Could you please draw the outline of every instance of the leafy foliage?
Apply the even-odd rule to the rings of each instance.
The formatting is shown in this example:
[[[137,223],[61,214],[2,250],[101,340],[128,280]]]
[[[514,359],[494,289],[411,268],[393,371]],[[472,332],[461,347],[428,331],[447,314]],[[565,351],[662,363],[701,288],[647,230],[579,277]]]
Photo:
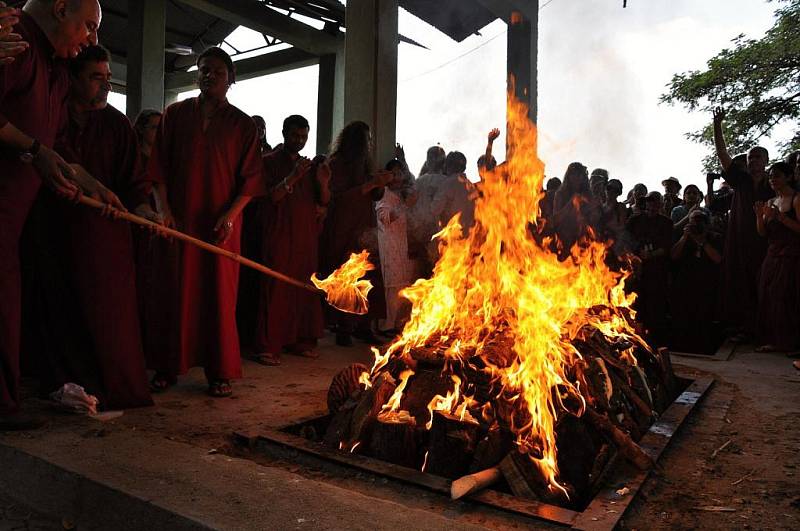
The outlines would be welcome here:
[[[760,40],[748,39],[742,34],[732,40],[733,47],[724,49],[708,61],[706,70],[676,74],[668,86],[669,91],[660,98],[663,103],[686,105],[690,111],[703,111],[710,117],[712,108],[720,105],[726,109],[725,133],[731,153],[742,152],[757,144],[763,138],[769,138],[778,123],[794,124],[794,136],[787,139],[778,139],[780,148],[786,152],[800,148],[800,133],[797,126],[800,118],[800,0],[776,0],[781,4],[775,12],[775,25]],[[713,146],[713,131],[710,124],[703,130],[687,133],[689,139]],[[713,155],[709,155],[705,161],[707,168],[715,165]]]

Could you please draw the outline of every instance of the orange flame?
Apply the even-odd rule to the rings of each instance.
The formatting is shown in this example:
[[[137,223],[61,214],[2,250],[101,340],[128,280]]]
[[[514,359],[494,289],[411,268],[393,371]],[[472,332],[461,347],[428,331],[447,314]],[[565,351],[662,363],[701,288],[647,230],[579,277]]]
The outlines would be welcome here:
[[[414,375],[414,371],[410,370],[405,370],[400,376],[400,383],[396,388],[394,392],[386,404],[382,408],[382,413],[397,412],[399,408],[403,392],[407,384],[410,377]]]
[[[612,338],[618,338],[647,348],[627,320],[634,297],[624,292],[625,273],[612,272],[605,263],[606,244],[588,239],[575,244],[565,262],[550,250],[550,240],[532,236],[531,228],[536,226],[545,168],[536,155],[537,131],[527,117],[527,107],[509,96],[509,160],[484,176],[475,205],[475,224],[464,238],[456,215],[438,235],[441,254],[430,279],[421,279],[401,292],[412,304],[411,316],[402,333],[373,366],[372,378],[385,366],[388,356],[410,359],[415,349],[436,347],[449,362],[489,373],[499,390],[494,402],[502,402],[512,411],[506,420],[516,435],[517,446],[536,464],[552,490],[566,491],[558,480],[555,432],[556,419],[566,409],[561,398],[568,396],[579,399],[581,415],[585,404],[581,386],[568,379],[569,369],[582,358],[572,343],[587,325]],[[466,416],[471,408],[482,419],[504,413],[470,398],[458,400],[470,384],[454,376],[455,389],[444,397],[437,395],[428,406],[430,412],[441,410]],[[511,359],[500,361],[490,355],[490,342],[500,336],[509,339],[513,352]],[[405,385],[406,377],[384,409],[397,409]],[[635,365],[632,347],[622,359]],[[481,368],[470,363],[474,356],[481,357]]]
[[[375,269],[368,259],[370,254],[365,250],[360,253],[352,253],[349,259],[329,276],[321,280],[313,273],[311,279],[312,283],[319,289],[325,292],[327,302],[339,310],[349,313],[360,315],[366,314],[368,310],[367,295],[373,286],[371,282],[362,278],[369,271]]]

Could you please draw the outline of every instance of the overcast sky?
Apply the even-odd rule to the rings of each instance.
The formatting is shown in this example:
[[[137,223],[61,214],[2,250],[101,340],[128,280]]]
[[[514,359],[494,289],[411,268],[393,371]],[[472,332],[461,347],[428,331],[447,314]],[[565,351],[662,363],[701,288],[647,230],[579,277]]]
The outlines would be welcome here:
[[[759,38],[772,24],[775,5],[762,0],[629,0],[625,10],[620,0],[542,0],[540,14],[539,114],[540,152],[548,176],[561,176],[571,161],[579,160],[591,168],[601,165],[622,181],[626,190],[638,181],[660,190],[660,180],[673,174],[683,182],[703,183],[702,161],[704,148],[685,139],[684,132],[698,128],[711,117],[688,114],[683,108],[660,105],[657,101],[674,73],[699,68],[740,33]],[[506,51],[505,24],[496,21],[459,44],[401,9],[400,32],[431,49],[427,50],[405,44],[400,44],[397,139],[404,145],[413,172],[418,172],[428,146],[439,143],[447,150],[460,150],[468,156],[470,176],[475,177],[475,160],[483,151],[488,129],[505,125]],[[317,70],[315,66],[235,84],[228,99],[250,114],[262,114],[267,120],[269,142],[279,143],[281,122],[286,115],[303,113],[313,124],[316,116]],[[304,154],[311,156],[317,152],[313,130]],[[237,36],[243,44],[253,36],[241,30]],[[503,154],[504,134],[498,142],[496,153]],[[117,96],[111,102],[123,108],[124,98]]]

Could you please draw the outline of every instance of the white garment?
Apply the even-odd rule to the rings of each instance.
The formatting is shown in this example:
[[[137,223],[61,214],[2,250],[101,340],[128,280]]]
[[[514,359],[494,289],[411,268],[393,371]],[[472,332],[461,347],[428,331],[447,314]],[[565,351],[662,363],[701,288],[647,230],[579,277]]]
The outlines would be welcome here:
[[[447,176],[440,184],[433,198],[430,209],[432,214],[442,228],[458,213],[461,213],[460,223],[465,236],[474,223],[474,204],[470,196],[470,184],[463,175],[453,174]]]
[[[383,277],[384,285],[388,287],[404,287],[409,285],[413,279],[413,264],[408,255],[407,228],[407,208],[402,198],[398,193],[386,188],[382,199],[376,203],[376,211],[378,223],[378,237],[379,253]]]
[[[376,203],[376,210],[378,225],[378,240],[380,260],[384,284],[386,304],[386,318],[383,324],[383,329],[392,329],[399,326],[398,319],[401,315],[404,302],[399,296],[399,290],[408,286],[414,279],[414,264],[408,255],[407,228],[407,208],[401,196],[396,192],[386,188],[382,199]]]

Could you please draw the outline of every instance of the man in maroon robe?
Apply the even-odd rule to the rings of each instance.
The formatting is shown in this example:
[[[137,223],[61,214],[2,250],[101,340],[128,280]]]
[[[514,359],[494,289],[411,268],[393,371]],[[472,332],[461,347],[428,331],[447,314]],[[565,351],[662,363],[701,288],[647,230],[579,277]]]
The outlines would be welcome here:
[[[219,48],[209,48],[198,58],[198,79],[201,95],[171,105],[163,115],[149,163],[147,179],[156,182],[165,223],[200,239],[211,240],[236,254],[240,251],[241,211],[253,195],[263,195],[262,166],[256,127],[252,119],[227,101],[226,94],[234,79],[234,66],[229,56]],[[164,304],[171,312],[164,344],[156,351],[146,352],[149,366],[157,371],[152,383],[154,388],[163,389],[175,381],[176,376],[195,366],[203,366],[209,383],[209,393],[216,397],[229,396],[231,392],[230,379],[241,377],[241,360],[235,313],[239,267],[235,261],[205,252],[189,244],[175,243],[174,254],[165,266]]]
[[[658,192],[650,192],[646,197],[645,212],[634,214],[627,222],[625,227],[635,242],[635,252],[641,261],[636,277],[632,279],[631,286],[638,295],[635,305],[638,319],[644,324],[651,339],[657,342],[665,341],[668,305],[669,255],[672,245],[673,226],[671,220],[662,214],[662,197]]]
[[[42,192],[28,223],[27,236],[29,240],[24,298],[28,305],[38,307],[35,319],[29,319],[23,329],[33,333],[23,338],[26,348],[38,342],[42,362],[39,376],[46,391],[53,391],[68,382],[77,383],[98,398],[101,409],[121,409],[152,405],[146,377],[138,316],[131,226],[102,216],[96,209],[69,204],[46,190]],[[130,205],[138,205],[148,200],[149,186],[142,180],[136,136],[126,116],[107,104],[111,77],[109,52],[104,47],[92,45],[86,48],[70,63],[71,83],[68,127],[56,146],[68,162],[79,164],[97,180]]]
[[[19,414],[20,286],[19,241],[23,226],[42,182],[61,194],[68,195],[78,192],[73,171],[53,149],[60,124],[66,118],[66,101],[68,90],[68,73],[58,59],[77,55],[81,48],[97,42],[97,30],[101,21],[101,10],[97,0],[68,1],[64,0],[29,0],[19,15],[19,24],[15,29],[30,46],[11,63],[0,67],[0,228],[0,352],[0,429],[24,429],[38,424]]]
[[[284,120],[282,133],[285,141],[264,158],[264,180],[269,193],[268,201],[262,207],[263,233],[263,257],[267,266],[299,280],[308,280],[318,267],[318,241],[320,226],[317,215],[318,207],[326,207],[330,200],[329,182],[331,173],[324,161],[316,165],[298,155],[307,142],[309,131],[308,121],[303,116],[293,115]],[[259,362],[266,365],[280,365],[280,354],[283,349],[295,354],[313,357],[318,338],[322,337],[324,326],[320,296],[262,275],[255,345]]]
[[[756,201],[766,201],[774,196],[774,192],[769,186],[766,169],[769,158],[768,151],[762,147],[754,147],[748,151],[746,169],[737,166],[728,152],[723,133],[724,110],[718,108],[714,113],[714,133],[717,156],[723,168],[723,178],[734,191],[728,222],[722,265],[722,275],[720,297],[722,319],[738,332],[730,339],[743,341],[755,334],[756,310],[758,305],[757,288],[758,274],[767,251],[766,240],[758,235],[754,207]]]

